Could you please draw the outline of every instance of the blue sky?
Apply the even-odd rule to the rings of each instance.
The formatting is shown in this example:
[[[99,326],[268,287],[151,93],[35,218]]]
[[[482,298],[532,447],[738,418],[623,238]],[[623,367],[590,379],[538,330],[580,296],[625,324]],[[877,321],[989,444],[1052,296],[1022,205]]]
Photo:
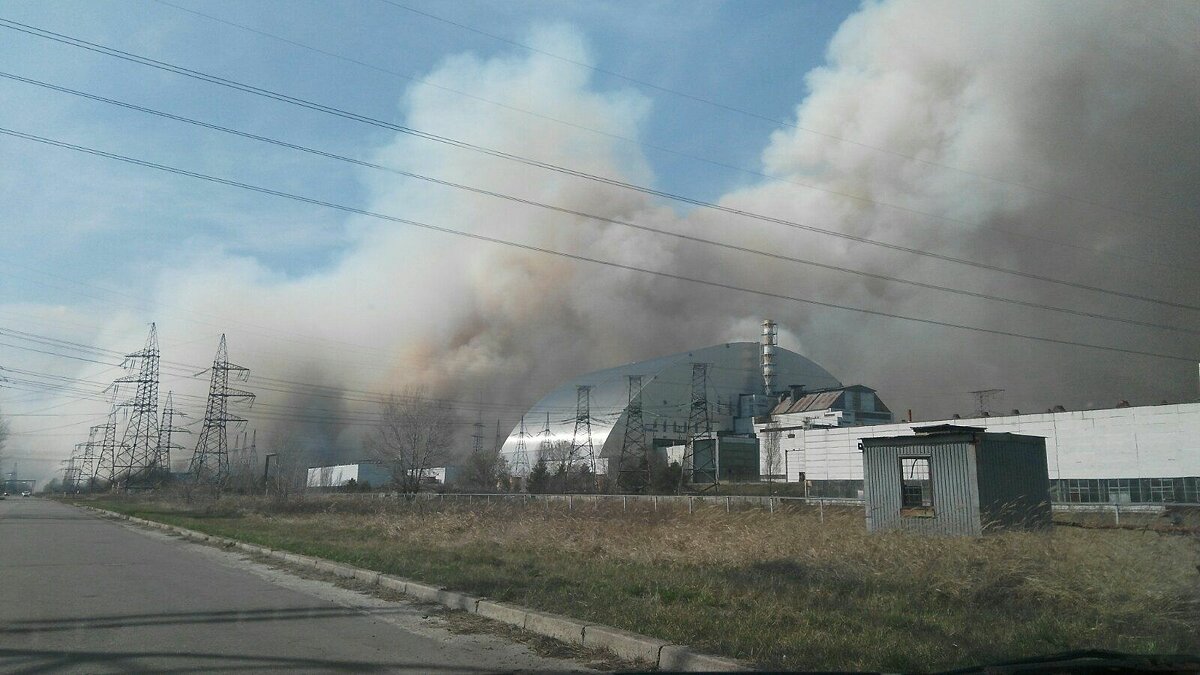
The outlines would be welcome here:
[[[355,3],[138,1],[6,2],[3,18],[388,120],[399,120],[403,93],[449,56],[469,53],[484,58],[525,52],[521,48],[376,0]],[[327,263],[343,242],[334,227],[340,215],[193,182],[1,138],[0,149],[8,158],[5,256],[33,266],[64,266],[77,278],[124,282],[129,271],[111,268],[97,252],[121,255],[136,267],[169,260],[178,248],[223,244],[255,256],[283,274],[300,275]],[[599,68],[778,119],[792,118],[808,71],[820,63],[829,39],[855,3],[762,1],[661,3],[623,2],[416,2],[407,6],[517,42],[526,42],[533,27],[565,22],[581,31]],[[310,195],[315,190],[353,205],[364,196],[356,172],[335,164],[297,160],[293,154],[16,82],[1,81],[5,126]],[[42,39],[6,30],[0,43],[0,61],[10,73],[356,157],[364,157],[387,139],[386,133]],[[590,72],[596,90],[636,90],[651,102],[639,141],[733,166],[761,171],[759,155],[777,125],[655,90],[602,72]],[[753,180],[750,175],[643,146],[658,187],[708,200]],[[370,64],[375,70],[314,52],[181,10],[172,4]],[[8,289],[36,301],[63,300],[58,290],[22,284]],[[308,225],[281,243],[277,232],[298,220]]]

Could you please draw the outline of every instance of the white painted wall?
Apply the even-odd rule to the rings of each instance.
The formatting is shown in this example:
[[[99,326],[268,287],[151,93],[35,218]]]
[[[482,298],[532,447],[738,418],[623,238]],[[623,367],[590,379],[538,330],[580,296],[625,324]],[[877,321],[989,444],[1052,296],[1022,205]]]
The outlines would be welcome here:
[[[309,468],[307,476],[307,486],[311,488],[326,487],[340,487],[345,485],[349,480],[353,479],[358,482],[359,467],[358,463],[348,465],[341,465]]]
[[[862,459],[857,444],[862,438],[913,435],[912,427],[939,424],[985,427],[988,432],[1005,432],[1046,437],[1050,479],[1142,478],[1200,476],[1200,404],[1191,403],[1056,413],[1048,413],[825,429],[798,429],[781,433],[780,446],[787,454],[786,466],[790,483],[797,481],[802,473],[810,480],[862,480]],[[755,424],[756,434],[766,425]],[[790,426],[780,417],[779,426]]]

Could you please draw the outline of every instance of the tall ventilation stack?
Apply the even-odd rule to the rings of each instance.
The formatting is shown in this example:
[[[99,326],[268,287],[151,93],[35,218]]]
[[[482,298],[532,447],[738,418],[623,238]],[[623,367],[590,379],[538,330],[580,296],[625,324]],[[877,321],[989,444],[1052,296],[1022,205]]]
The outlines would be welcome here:
[[[775,386],[775,361],[777,341],[777,328],[774,321],[767,319],[762,322],[762,358],[761,363],[765,395],[769,396],[773,394]]]

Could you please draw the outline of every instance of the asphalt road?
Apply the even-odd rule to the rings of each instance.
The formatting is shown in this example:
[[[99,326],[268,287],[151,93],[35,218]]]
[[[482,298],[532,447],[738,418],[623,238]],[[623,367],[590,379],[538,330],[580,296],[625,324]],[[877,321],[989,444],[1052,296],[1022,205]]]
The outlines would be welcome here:
[[[10,497],[0,502],[0,672],[254,672],[502,672],[520,670],[562,671],[582,668],[577,662],[539,657],[523,646],[496,636],[452,634],[443,619],[416,604],[386,601],[320,581],[303,579],[239,555],[104,519],[78,509],[42,499]]]

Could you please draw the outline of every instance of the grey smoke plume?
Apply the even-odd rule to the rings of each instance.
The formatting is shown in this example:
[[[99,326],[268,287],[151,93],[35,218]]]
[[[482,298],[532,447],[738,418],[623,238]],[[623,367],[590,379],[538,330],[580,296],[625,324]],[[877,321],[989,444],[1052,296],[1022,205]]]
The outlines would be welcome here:
[[[764,137],[763,172],[779,177],[723,196],[723,204],[803,223],[1128,292],[1190,301],[1198,296],[1200,140],[1200,78],[1195,77],[1200,6],[1188,3],[1082,2],[901,2],[868,3],[842,26],[829,47],[827,64],[808,75],[808,92],[797,91],[794,124]],[[781,345],[803,352],[844,381],[874,385],[898,413],[909,407],[925,418],[970,411],[969,389],[1005,388],[998,407],[1034,410],[1195,398],[1195,365],[917,325],[685,284],[357,217],[345,226],[353,245],[331,268],[300,278],[281,278],[251,259],[211,252],[172,273],[169,304],[192,308],[229,333],[231,357],[260,374],[357,390],[388,391],[423,386],[431,395],[513,406],[484,412],[489,440],[498,413],[511,425],[519,410],[565,379],[589,370],[724,341],[755,339],[757,322],[768,315],[782,324]],[[1184,355],[1200,353],[1197,336],[1095,321],[874,281],[686,243],[378,173],[363,173],[371,210],[613,261],[837,303],[1046,336]],[[1199,313],[1102,296],[893,252],[701,209],[683,212],[642,195],[398,135],[375,154],[380,163],[584,211],[844,266],[1027,300],[1195,328]],[[412,90],[402,102],[403,117],[412,127],[630,182],[653,184],[652,170],[635,145],[426,88]],[[620,136],[635,138],[654,101],[633,90],[599,90],[583,69],[537,54],[516,53],[486,60],[468,54],[448,58],[427,80]],[[260,391],[262,402],[353,417],[375,411],[369,404]],[[326,422],[310,441],[322,456],[357,456],[362,427]],[[532,42],[545,51],[591,62],[582,34],[567,26],[535,29]],[[177,338],[173,358],[193,364],[210,361],[212,344]],[[140,345],[142,317],[124,317],[105,333]]]

